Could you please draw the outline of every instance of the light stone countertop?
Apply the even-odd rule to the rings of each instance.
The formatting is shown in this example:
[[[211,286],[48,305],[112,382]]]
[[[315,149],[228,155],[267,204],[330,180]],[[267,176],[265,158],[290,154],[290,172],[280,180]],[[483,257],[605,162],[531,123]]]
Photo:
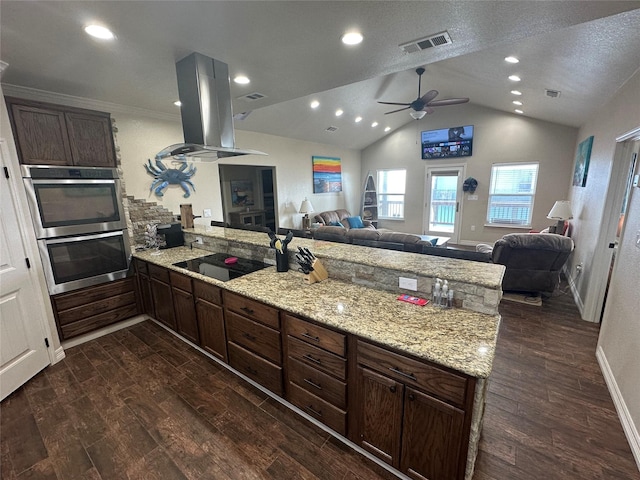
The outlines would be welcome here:
[[[158,255],[151,251],[134,252],[134,257],[160,265],[278,308],[342,330],[473,376],[479,378],[487,378],[491,371],[500,320],[499,315],[488,315],[464,309],[442,309],[429,305],[422,307],[397,300],[397,294],[330,279],[310,285],[305,283],[304,275],[294,270],[286,272],[277,272],[274,266],[225,282],[220,281],[174,266],[177,262],[208,255],[212,252],[195,248],[179,247],[160,251]],[[243,234],[251,233],[253,239],[256,232],[241,232],[229,240],[239,241]],[[315,248],[314,252],[322,259],[321,249]]]
[[[505,267],[497,264],[469,261],[423,254],[398,251],[294,237],[289,245],[289,250],[295,249],[299,246],[309,248],[317,258],[329,258],[374,267],[380,267],[410,273],[418,273],[423,276],[436,278],[443,277],[451,281],[473,284],[495,290],[500,290]],[[253,245],[269,247],[269,239],[266,233],[219,227],[204,227],[198,226],[192,229],[184,229],[185,233]],[[284,235],[278,235],[282,239]]]

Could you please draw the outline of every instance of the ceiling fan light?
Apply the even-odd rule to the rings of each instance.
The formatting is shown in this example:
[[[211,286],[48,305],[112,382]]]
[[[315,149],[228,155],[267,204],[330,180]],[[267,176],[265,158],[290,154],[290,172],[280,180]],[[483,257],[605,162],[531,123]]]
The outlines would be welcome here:
[[[359,32],[346,32],[341,38],[342,42],[346,45],[355,45],[360,44],[363,40],[363,35]]]
[[[519,63],[519,59],[513,56],[508,56],[507,58],[506,56],[504,60],[509,63],[515,64]]]
[[[422,119],[426,114],[426,112],[422,110],[418,111],[411,110],[410,115],[413,119],[418,120]]]

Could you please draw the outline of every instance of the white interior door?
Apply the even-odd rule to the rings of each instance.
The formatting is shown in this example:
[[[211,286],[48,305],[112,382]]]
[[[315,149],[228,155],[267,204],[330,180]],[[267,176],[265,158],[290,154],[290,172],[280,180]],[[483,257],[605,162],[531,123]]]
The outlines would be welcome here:
[[[15,191],[15,184],[2,173],[0,189],[1,208],[0,213],[0,400],[2,400],[50,363],[50,360],[45,342],[45,333],[44,321],[39,306],[33,299],[38,292],[29,271],[26,260],[27,256],[25,249],[18,217],[17,195]],[[0,139],[0,159],[4,171],[8,157],[8,150],[5,142]],[[31,263],[40,261],[32,258]]]
[[[426,175],[425,196],[426,200],[425,205],[424,231],[426,235],[442,237],[449,237],[451,243],[457,243],[459,238],[461,212],[462,180],[464,173],[464,166],[448,166],[446,167],[427,167]]]

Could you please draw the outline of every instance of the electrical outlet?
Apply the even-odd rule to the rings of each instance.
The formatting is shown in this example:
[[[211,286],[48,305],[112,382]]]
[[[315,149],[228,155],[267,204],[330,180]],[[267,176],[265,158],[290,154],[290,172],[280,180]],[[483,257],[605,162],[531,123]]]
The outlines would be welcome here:
[[[212,217],[212,213],[211,209],[204,209],[203,212],[203,218],[208,218]]]
[[[195,238],[195,243],[198,244],[203,244],[204,242],[203,243],[203,238],[199,236],[198,236],[196,237]]]
[[[472,195],[468,195],[467,199],[471,201],[477,201],[478,199],[478,195],[474,195],[476,194]]]
[[[399,277],[399,288],[405,289],[408,290],[417,291],[417,279],[413,279],[404,277]]]
[[[470,227],[471,231],[475,231],[476,227],[477,226],[473,225]]]

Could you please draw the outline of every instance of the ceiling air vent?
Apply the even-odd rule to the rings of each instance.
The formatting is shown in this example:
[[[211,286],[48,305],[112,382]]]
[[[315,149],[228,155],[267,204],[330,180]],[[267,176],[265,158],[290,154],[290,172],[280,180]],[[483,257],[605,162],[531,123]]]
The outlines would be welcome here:
[[[405,53],[415,53],[430,48],[453,43],[452,42],[448,32],[444,31],[424,38],[419,39],[399,45],[399,48]]]
[[[557,90],[545,89],[545,95],[551,98],[557,98],[560,96],[561,92]]]
[[[266,98],[266,97],[267,96],[257,92],[253,92],[255,93],[248,94],[237,98],[243,100],[250,101],[254,101]]]
[[[338,130],[338,127],[334,126],[330,126],[324,131],[331,133],[332,133]]]

